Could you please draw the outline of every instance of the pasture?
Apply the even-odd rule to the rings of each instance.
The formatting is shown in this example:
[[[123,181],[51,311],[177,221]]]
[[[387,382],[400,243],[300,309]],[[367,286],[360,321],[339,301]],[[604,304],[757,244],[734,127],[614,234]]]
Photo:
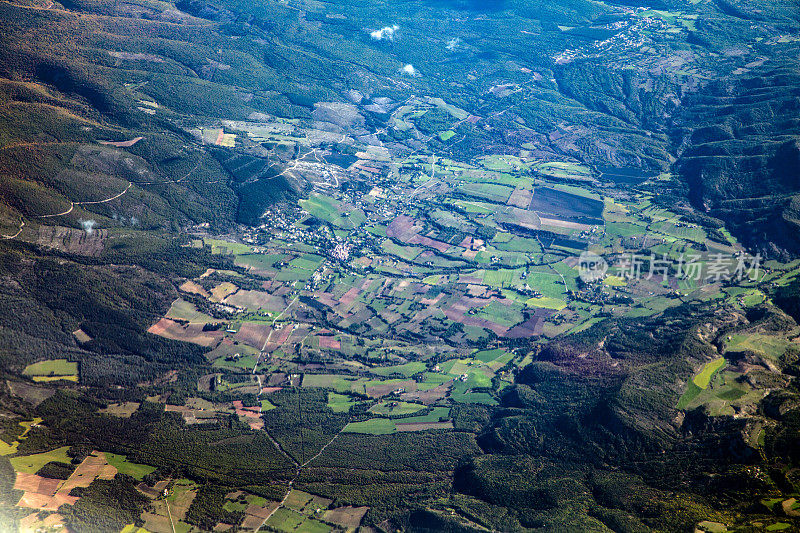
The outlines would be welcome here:
[[[23,375],[27,376],[36,381],[42,382],[47,381],[67,380],[78,382],[78,363],[69,361],[65,359],[53,359],[51,360],[43,361],[29,365],[23,370]]]
[[[708,386],[713,375],[725,366],[726,362],[724,358],[719,358],[711,362],[706,363],[704,367],[692,380],[695,385],[701,389],[706,389]]]
[[[10,459],[11,464],[15,471],[23,473],[36,474],[46,463],[53,462],[70,463],[71,459],[66,453],[69,447],[65,446],[50,451],[31,455],[15,457]]]
[[[402,416],[412,414],[424,409],[423,405],[405,402],[391,401],[383,401],[369,408],[369,412],[380,415],[387,416]]]

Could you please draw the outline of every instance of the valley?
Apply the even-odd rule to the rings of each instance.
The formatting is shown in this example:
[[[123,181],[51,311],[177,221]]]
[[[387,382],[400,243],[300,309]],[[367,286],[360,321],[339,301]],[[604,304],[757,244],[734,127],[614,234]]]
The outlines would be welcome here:
[[[0,528],[12,531],[145,532],[244,531],[778,531],[796,528],[800,495],[797,379],[800,369],[796,211],[798,188],[797,76],[800,18],[791,2],[667,0],[655,2],[413,0],[409,2],[182,0],[175,3],[150,0],[44,2],[0,2],[0,17],[7,23],[0,49]]]

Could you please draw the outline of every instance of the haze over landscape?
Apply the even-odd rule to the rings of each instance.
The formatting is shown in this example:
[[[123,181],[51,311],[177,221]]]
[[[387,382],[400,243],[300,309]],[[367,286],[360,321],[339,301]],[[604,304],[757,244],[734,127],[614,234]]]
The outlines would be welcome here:
[[[353,532],[435,531],[646,532],[796,531],[800,526],[800,43],[800,7],[794,0],[337,0],[1,0],[0,61],[0,532],[161,533],[214,531]]]

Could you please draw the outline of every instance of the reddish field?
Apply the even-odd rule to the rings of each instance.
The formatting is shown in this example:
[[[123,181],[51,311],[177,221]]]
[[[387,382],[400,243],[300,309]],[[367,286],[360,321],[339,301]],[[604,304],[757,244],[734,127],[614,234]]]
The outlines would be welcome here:
[[[319,338],[319,343],[320,349],[324,349],[337,350],[341,349],[341,344],[339,340],[334,337],[330,336],[323,336]]]
[[[222,331],[202,331],[203,324],[192,324],[185,326],[171,319],[163,318],[148,329],[150,333],[174,340],[189,342],[208,347],[214,346],[219,343],[223,336]]]
[[[487,304],[487,300],[481,299],[479,300],[463,297],[456,301],[452,306],[442,309],[443,313],[452,321],[461,323],[465,325],[480,327],[493,331],[497,335],[502,336],[507,332],[509,328],[500,325],[481,318],[467,315],[468,309],[476,307],[481,307]],[[504,301],[499,299],[497,301]]]
[[[250,505],[245,510],[245,517],[241,525],[242,530],[243,529],[255,530],[261,526],[266,518],[280,505],[278,502],[270,502],[263,506]]]
[[[371,397],[376,398],[387,395],[400,388],[404,388],[408,392],[413,392],[417,390],[417,383],[413,380],[404,380],[406,381],[391,383],[382,383],[377,385],[366,387],[366,394]]]
[[[235,336],[236,340],[260,350],[264,345],[265,342],[269,335],[270,327],[264,324],[250,323],[247,322],[242,324]]]
[[[241,290],[236,293],[228,297],[223,301],[227,304],[252,310],[262,309],[270,311],[278,311],[285,306],[284,298],[261,291]]]
[[[197,294],[207,298],[211,295],[201,286],[193,281],[185,281],[179,288],[181,291],[192,294]]]
[[[356,507],[346,506],[326,511],[324,517],[325,521],[333,523],[349,529],[352,528],[357,528],[360,524],[369,507]]]
[[[34,474],[18,473],[15,483],[14,488],[25,492],[17,504],[17,506],[51,511],[56,512],[60,506],[66,503],[73,505],[79,499],[73,496],[69,496],[68,492],[60,491],[56,493],[61,480],[45,478]]]
[[[422,230],[422,226],[416,224],[414,219],[406,215],[400,215],[388,225],[386,233],[387,237],[394,238],[403,241],[407,241],[414,235],[418,233]]]
[[[507,205],[513,206],[524,209],[527,209],[530,204],[533,195],[533,191],[525,189],[520,189],[518,188],[512,193],[507,201]]]
[[[349,306],[355,301],[358,296],[360,292],[356,287],[350,289],[341,297],[339,301],[344,306]]]
[[[450,248],[449,244],[423,236],[415,235],[406,241],[410,244],[417,244],[433,248],[440,252],[446,252]]]
[[[418,390],[413,392],[409,392],[401,395],[402,400],[407,401],[414,401],[429,405],[435,403],[436,401],[444,399],[447,395],[451,387],[449,382],[428,390]]]
[[[250,418],[260,418],[261,414],[260,406],[258,407],[244,407],[242,401],[237,400],[232,402],[234,408],[238,416],[242,416]]]
[[[61,480],[46,478],[34,474],[19,472],[15,481],[14,489],[50,496],[54,495]]]

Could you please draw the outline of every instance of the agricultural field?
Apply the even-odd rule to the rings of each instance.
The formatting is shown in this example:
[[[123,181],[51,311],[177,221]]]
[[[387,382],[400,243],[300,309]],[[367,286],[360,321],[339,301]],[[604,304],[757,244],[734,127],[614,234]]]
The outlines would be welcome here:
[[[577,1],[536,3],[426,2],[276,2],[267,6],[225,0],[214,2],[7,4],[4,75],[0,225],[4,299],[4,402],[9,414],[0,426],[0,459],[8,461],[27,528],[91,531],[81,517],[104,516],[113,532],[434,530],[473,531],[648,529],[662,531],[791,529],[797,510],[796,442],[797,306],[796,179],[784,162],[796,160],[796,17],[783,3],[691,2],[676,9]],[[717,253],[741,260],[744,251],[774,254],[761,271],[738,280],[712,276]],[[587,251],[606,261],[596,279],[582,274]],[[687,276],[685,258],[695,257],[699,276]],[[76,53],[45,57],[51,46]],[[746,486],[748,495],[715,485]]]
[[[23,372],[23,375],[28,376],[33,380],[39,382],[43,382],[64,380],[78,382],[78,363],[68,361],[65,359],[54,359],[28,365]]]

